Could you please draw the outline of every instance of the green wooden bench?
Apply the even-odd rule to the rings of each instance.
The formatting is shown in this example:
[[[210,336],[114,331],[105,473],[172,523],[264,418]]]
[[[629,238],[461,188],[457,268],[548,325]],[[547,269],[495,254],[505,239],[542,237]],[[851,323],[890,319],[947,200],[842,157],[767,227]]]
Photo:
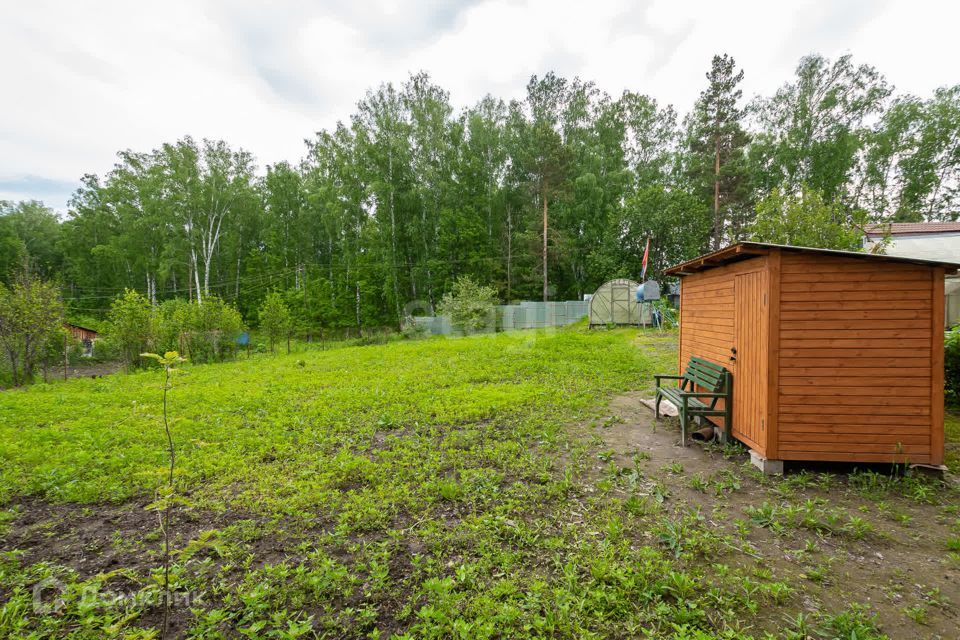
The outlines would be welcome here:
[[[659,418],[660,403],[664,398],[673,403],[679,410],[682,435],[682,446],[686,446],[686,427],[688,418],[696,416],[722,416],[724,420],[724,430],[721,434],[721,439],[725,441],[730,429],[732,402],[732,386],[730,372],[723,367],[707,360],[692,356],[683,375],[655,374],[656,387],[655,406],[655,417]],[[669,386],[665,387],[661,386],[661,380],[680,380],[678,387]],[[724,399],[724,408],[717,408],[719,399]]]

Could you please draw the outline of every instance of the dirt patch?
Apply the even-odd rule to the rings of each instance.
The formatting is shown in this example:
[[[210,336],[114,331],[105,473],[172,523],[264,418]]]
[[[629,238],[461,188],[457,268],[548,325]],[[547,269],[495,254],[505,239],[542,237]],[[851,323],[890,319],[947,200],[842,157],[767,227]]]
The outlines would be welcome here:
[[[66,378],[99,378],[105,376],[112,375],[122,370],[122,364],[118,362],[82,362],[67,367]],[[37,371],[36,380],[43,382],[51,382],[64,379],[64,368],[62,366],[50,368],[46,371]],[[0,392],[5,391],[6,387],[0,386]]]
[[[139,500],[119,505],[49,504],[37,499],[15,499],[4,506],[17,514],[0,537],[0,552],[20,551],[19,563],[23,566],[45,561],[74,570],[81,581],[123,568],[124,572],[109,579],[107,590],[117,593],[136,592],[145,582],[149,574],[162,566],[162,537],[157,511],[147,508],[149,501]],[[207,575],[217,575],[217,588],[221,590],[240,583],[249,571],[283,563],[297,565],[305,560],[305,542],[310,548],[332,530],[333,523],[321,519],[316,521],[266,519],[261,516],[233,509],[218,511],[179,507],[172,514],[174,535],[171,541],[173,562],[183,564],[181,553],[208,532],[233,528],[230,535],[217,540],[231,547],[224,556],[217,545],[202,548],[190,558],[213,561]],[[424,546],[414,534],[392,545],[388,564],[390,579],[403,583],[415,570],[413,558],[424,553]],[[364,546],[375,546],[388,540],[385,532],[353,534],[339,544],[325,545],[325,550],[331,558],[348,567],[356,565],[355,553]],[[405,602],[402,598],[377,595],[378,627],[384,632],[399,633],[403,628],[398,619]],[[170,638],[182,637],[195,619],[184,594],[175,593],[170,622]],[[136,624],[146,628],[160,629],[163,612],[161,606],[147,606]],[[349,610],[368,603],[359,589],[348,599],[328,603],[336,609]],[[201,595],[204,608],[225,606],[220,595],[206,592]],[[393,526],[401,529],[409,518],[401,514],[394,520]],[[460,516],[451,512],[437,517],[456,521]],[[0,606],[6,600],[0,590]]]
[[[92,377],[97,378],[117,373],[121,371],[123,367],[122,363],[118,362],[81,362],[74,365],[70,365],[67,370],[67,377],[72,378],[79,378]],[[63,379],[63,368],[54,368],[48,371],[48,375],[51,380]]]
[[[641,399],[649,397],[648,392],[632,392],[615,397],[609,405],[609,416],[598,425],[581,425],[575,429],[580,437],[596,437],[602,439],[604,447],[612,453],[612,460],[624,466],[632,465],[634,456],[640,454],[649,467],[678,463],[691,472],[715,472],[728,467],[729,463],[720,453],[708,451],[697,445],[681,446],[678,418],[662,418],[654,422],[652,410],[640,403]],[[596,466],[598,470],[605,469],[605,462]]]
[[[149,501],[137,501],[119,505],[101,505],[49,504],[37,499],[18,499],[5,505],[17,514],[0,540],[0,552],[21,551],[20,563],[24,566],[39,562],[46,562],[67,567],[77,572],[81,580],[120,569],[131,578],[120,576],[111,579],[110,588],[116,591],[135,591],[141,586],[136,580],[142,581],[162,564],[162,535],[157,511],[147,508]],[[213,512],[181,507],[171,513],[174,534],[171,543],[175,563],[177,552],[184,549],[190,541],[198,539],[205,531],[222,529],[251,518],[250,514],[232,510]],[[275,537],[250,538],[248,550],[261,562],[278,561],[284,556],[277,551]],[[187,606],[176,606],[176,598],[171,613],[170,629],[173,637],[187,629],[193,615]],[[145,610],[140,622],[144,626],[159,627],[163,610],[155,605]]]
[[[672,508],[699,509],[710,523],[733,536],[746,525],[749,554],[734,553],[723,562],[768,571],[794,589],[785,607],[794,611],[838,611],[852,603],[864,604],[877,613],[883,631],[891,637],[956,638],[960,620],[960,562],[948,555],[946,542],[960,533],[960,495],[950,479],[941,486],[931,485],[933,495],[911,496],[895,490],[873,494],[855,486],[857,473],[853,465],[791,464],[783,478],[763,478],[750,465],[746,449],[707,447],[694,443],[682,448],[677,418],[654,420],[652,411],[639,402],[651,392],[632,392],[614,398],[604,420],[577,427],[575,433],[601,452],[588,473],[596,480],[606,475],[612,463],[625,468],[639,463],[646,477],[663,484]],[[748,512],[764,505],[775,508],[806,508],[825,515],[823,526],[785,525],[775,521],[764,526],[751,521]],[[754,622],[754,631],[783,629],[783,616],[777,612],[761,611]],[[892,469],[881,464],[873,471],[890,476]]]
[[[0,541],[0,551],[20,550],[25,552],[21,559],[24,564],[47,561],[73,568],[83,579],[122,567],[145,573],[157,566],[160,550],[160,528],[157,511],[146,508],[150,502],[140,501],[113,506],[96,505],[50,504],[34,499],[20,499],[6,505],[18,513],[6,535]],[[205,530],[220,529],[251,516],[236,511],[204,512],[187,508],[178,508],[171,513],[174,530],[173,548],[182,548],[187,542],[196,538]]]

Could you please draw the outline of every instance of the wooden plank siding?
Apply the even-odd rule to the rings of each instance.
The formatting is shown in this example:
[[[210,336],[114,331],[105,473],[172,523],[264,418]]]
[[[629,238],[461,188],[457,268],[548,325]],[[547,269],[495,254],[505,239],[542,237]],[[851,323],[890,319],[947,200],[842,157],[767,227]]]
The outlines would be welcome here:
[[[695,355],[719,364],[731,371],[736,389],[736,363],[731,361],[731,349],[735,344],[735,317],[734,283],[736,275],[764,269],[767,261],[763,256],[722,266],[686,276],[682,280],[680,296],[681,322],[678,366],[681,374],[691,356]],[[722,427],[724,418],[710,418],[714,423]],[[760,447],[763,443],[749,441],[750,446]],[[742,434],[736,435],[745,441],[749,440],[749,436]]]
[[[706,358],[731,370],[734,382],[732,435],[768,458],[780,460],[942,464],[944,455],[944,368],[943,319],[945,313],[944,274],[955,272],[956,265],[913,261],[861,254],[852,256],[822,250],[744,243],[700,257],[667,271],[682,277],[679,367],[682,371],[691,356]],[[731,347],[737,347],[737,362],[731,361]]]
[[[736,314],[733,346],[737,348],[736,361],[729,365],[733,373],[734,394],[733,400],[732,435],[756,450],[766,453],[769,441],[767,430],[768,382],[769,369],[768,354],[768,328],[769,324],[767,271],[765,259],[754,260],[758,269],[734,276],[734,294]]]
[[[936,443],[938,412],[937,387],[940,393],[939,410],[942,414],[942,378],[937,382],[937,345],[942,355],[942,338],[934,321],[938,312],[937,290],[943,295],[942,276],[933,269],[922,266],[783,251],[780,259],[779,352],[777,395],[777,458],[788,460],[942,463]]]
[[[942,465],[944,461],[945,445],[944,405],[945,401],[945,349],[942,320],[945,316],[945,289],[944,285],[945,269],[941,267],[932,270],[932,305],[930,321],[931,325],[931,394],[930,398],[931,414],[930,445],[930,464]]]

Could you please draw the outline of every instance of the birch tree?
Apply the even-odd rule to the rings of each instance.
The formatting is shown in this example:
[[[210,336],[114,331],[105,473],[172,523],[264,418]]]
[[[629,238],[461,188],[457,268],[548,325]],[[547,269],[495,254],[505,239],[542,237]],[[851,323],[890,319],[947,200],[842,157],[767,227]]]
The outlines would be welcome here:
[[[223,141],[204,140],[200,147],[188,136],[174,145],[164,145],[163,152],[169,184],[168,196],[176,208],[184,229],[189,249],[190,263],[198,303],[205,296],[210,294],[210,275],[223,233],[242,208],[250,206],[254,198],[253,186],[253,160],[250,154],[242,150],[234,151]]]

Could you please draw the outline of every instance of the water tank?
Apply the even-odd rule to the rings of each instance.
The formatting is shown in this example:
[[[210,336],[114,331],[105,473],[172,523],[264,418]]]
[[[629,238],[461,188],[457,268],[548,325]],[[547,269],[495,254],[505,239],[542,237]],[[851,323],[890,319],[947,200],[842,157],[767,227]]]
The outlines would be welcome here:
[[[660,284],[655,280],[649,280],[644,282],[642,286],[643,291],[642,300],[645,301],[660,300]]]

